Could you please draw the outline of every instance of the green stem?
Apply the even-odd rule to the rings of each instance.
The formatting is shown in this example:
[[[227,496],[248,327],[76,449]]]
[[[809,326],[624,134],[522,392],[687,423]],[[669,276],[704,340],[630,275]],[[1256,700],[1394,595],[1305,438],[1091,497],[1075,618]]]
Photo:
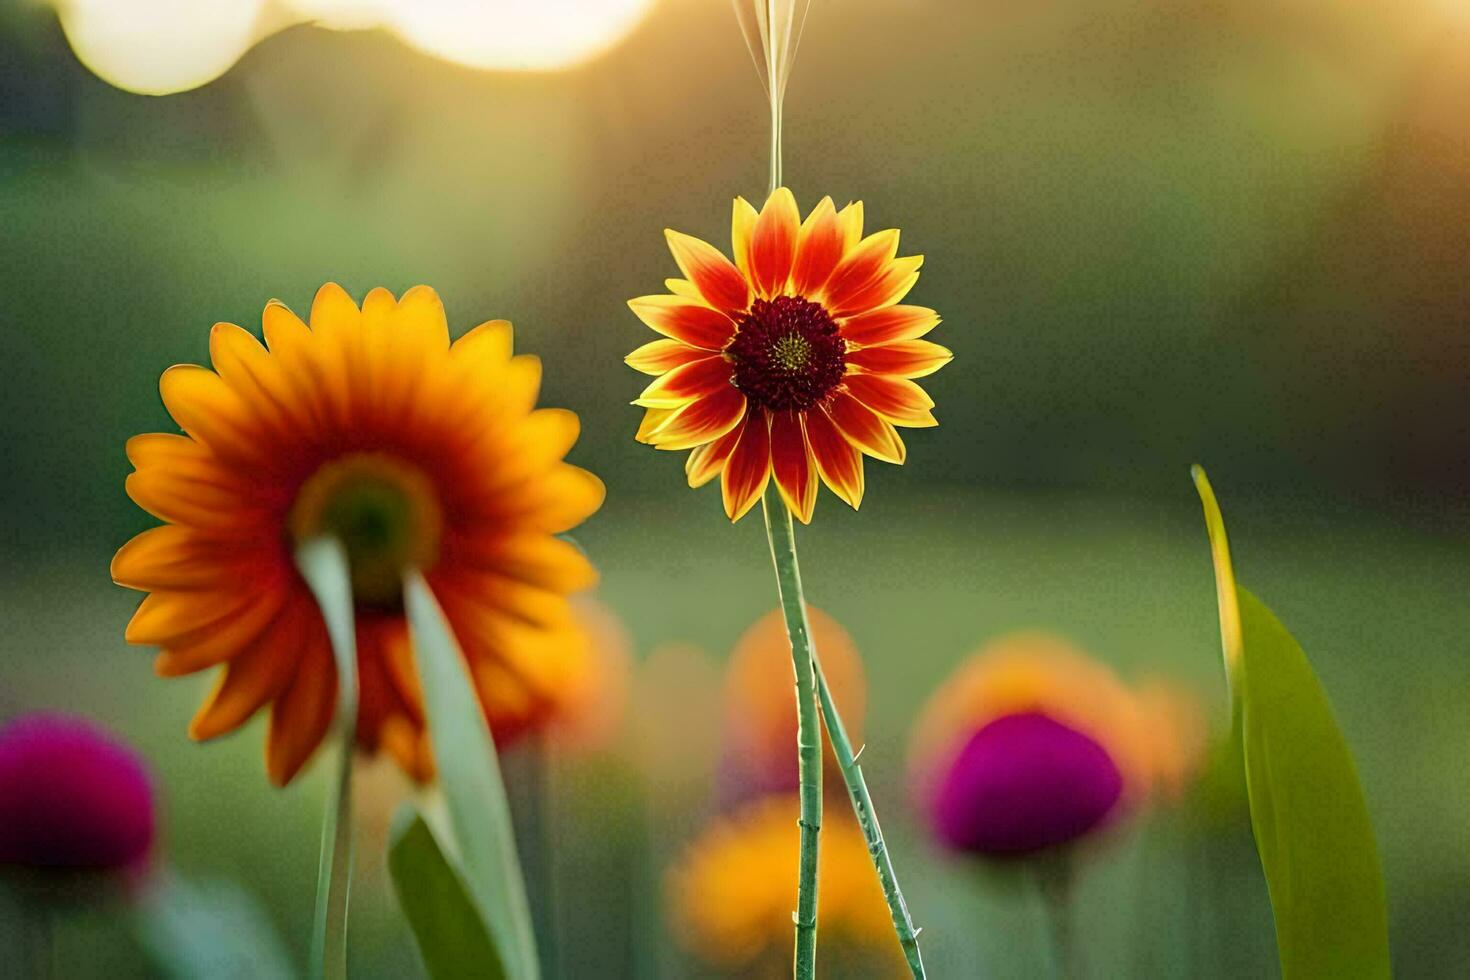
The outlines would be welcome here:
[[[1034,865],[1038,886],[1051,928],[1055,959],[1056,975],[1062,980],[1082,980],[1083,971],[1079,948],[1076,940],[1073,905],[1075,874],[1074,858],[1069,850],[1064,847],[1054,854],[1038,857]]]
[[[818,853],[822,805],[822,773],[821,738],[817,713],[814,656],[798,565],[792,516],[773,482],[767,488],[763,501],[766,530],[777,577],[778,591],[792,651],[796,690],[798,730],[797,734],[800,792],[800,839],[798,901],[795,916],[794,976],[799,980],[813,980],[815,975],[818,893]]]
[[[919,930],[915,927],[907,907],[866,782],[862,769],[854,753],[844,725],[814,650],[813,658],[823,718],[854,812],[862,830],[890,911],[893,925],[912,976],[919,979],[926,976],[918,941]]]
[[[338,706],[334,720],[339,755],[323,821],[312,948],[311,974],[329,980],[343,980],[347,975],[347,941],[348,913],[353,861],[351,815],[352,766],[355,738],[357,703],[357,664],[353,600],[348,558],[344,548],[335,538],[318,538],[305,542],[297,551],[296,562],[318,604],[329,634],[336,669]]]

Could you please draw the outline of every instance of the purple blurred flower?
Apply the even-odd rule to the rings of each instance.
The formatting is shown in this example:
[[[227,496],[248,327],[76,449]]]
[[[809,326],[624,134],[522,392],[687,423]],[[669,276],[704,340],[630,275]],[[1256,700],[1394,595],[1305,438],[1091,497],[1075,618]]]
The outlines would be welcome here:
[[[1021,855],[1071,841],[1105,824],[1123,792],[1123,776],[1108,752],[1097,741],[1039,712],[1003,716],[975,731],[937,782],[929,804],[933,830],[942,842],[955,849],[996,856]]]
[[[31,714],[0,727],[0,866],[81,871],[135,870],[145,862],[154,841],[155,817],[152,785],[142,760],[119,740],[86,720],[59,715]]]

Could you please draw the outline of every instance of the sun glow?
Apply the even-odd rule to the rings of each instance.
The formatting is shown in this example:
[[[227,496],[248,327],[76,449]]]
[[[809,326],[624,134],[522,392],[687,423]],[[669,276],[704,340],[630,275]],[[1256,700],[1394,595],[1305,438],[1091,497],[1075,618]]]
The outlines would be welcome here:
[[[337,30],[383,29],[424,53],[473,68],[508,70],[552,70],[573,67],[606,51],[632,31],[651,9],[654,0],[52,0],[73,50],[86,67],[114,86],[143,94],[167,94],[195,88],[219,77],[256,43],[276,31],[300,22]]]

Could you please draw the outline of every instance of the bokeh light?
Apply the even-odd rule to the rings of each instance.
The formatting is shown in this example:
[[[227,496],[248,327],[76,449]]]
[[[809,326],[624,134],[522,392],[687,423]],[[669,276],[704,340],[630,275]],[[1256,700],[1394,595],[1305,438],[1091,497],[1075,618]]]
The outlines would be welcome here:
[[[255,42],[269,32],[264,0],[55,0],[58,14],[69,43],[80,61],[101,78],[118,87],[138,93],[160,95],[192,89],[212,81],[230,68]]]
[[[80,61],[101,78],[120,88],[143,94],[163,95],[197,88],[221,76],[257,42],[286,26],[304,22],[336,30],[384,29],[424,53],[473,68],[508,70],[550,70],[571,67],[600,54],[626,36],[650,10],[654,0],[54,0],[68,40]]]

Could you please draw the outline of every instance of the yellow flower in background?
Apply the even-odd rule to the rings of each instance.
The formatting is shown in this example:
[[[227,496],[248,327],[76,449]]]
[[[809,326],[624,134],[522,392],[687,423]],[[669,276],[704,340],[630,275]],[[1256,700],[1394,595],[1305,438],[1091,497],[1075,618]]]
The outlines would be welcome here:
[[[373,289],[359,307],[340,287],[329,283],[316,294],[308,324],[276,301],[263,314],[264,346],[238,325],[217,323],[209,338],[213,368],[171,367],[160,380],[162,401],[184,434],[141,434],[128,442],[128,495],[165,524],[138,535],[117,553],[111,571],[118,584],[149,593],[126,628],[128,642],[161,647],[156,672],[173,677],[221,666],[218,683],[190,725],[190,736],[204,740],[232,731],[269,704],[266,766],[275,784],[289,783],[322,740],[335,710],[336,672],[322,618],[292,559],[300,541],[333,534],[347,550],[356,606],[360,702],[356,737],[364,750],[386,749],[414,778],[428,779],[433,767],[399,584],[406,567],[422,569],[460,641],[485,713],[498,739],[510,738],[554,711],[563,690],[585,667],[587,637],[573,620],[567,596],[594,583],[596,572],[576,547],[554,536],[575,526],[600,507],[605,492],[598,478],[562,461],[580,432],[578,418],[567,410],[534,408],[542,371],[536,357],[513,355],[510,323],[485,322],[451,344],[443,306],[433,290],[416,286],[397,300],[385,289]]]
[[[793,937],[791,918],[797,895],[798,836],[795,831],[800,806],[796,794],[767,796],[713,822],[689,846],[667,877],[668,910],[676,936],[691,953],[716,966],[758,973],[761,964],[789,975]],[[830,813],[824,821],[819,862],[819,933],[834,949],[828,961],[842,961],[841,950],[856,954],[853,962],[892,967],[886,973],[903,974],[888,908],[873,869],[864,837],[849,813]]]
[[[859,201],[840,211],[825,197],[803,222],[790,190],[778,188],[759,213],[741,197],[735,200],[732,233],[733,262],[707,242],[670,230],[665,234],[684,279],[668,280],[669,293],[630,300],[633,313],[663,337],[636,349],[626,363],[656,378],[633,403],[647,410],[637,438],[663,450],[692,450],[685,467],[692,487],[720,478],[726,515],[738,521],[760,497],[772,476],[792,513],[805,523],[811,520],[819,481],[856,509],[865,493],[862,455],[901,464],[907,452],[895,426],[936,426],[932,399],[912,380],[935,372],[953,357],[947,349],[921,339],[940,322],[933,309],[898,304],[916,282],[922,257],[897,257],[899,231],[890,229],[863,236],[863,207]]]

